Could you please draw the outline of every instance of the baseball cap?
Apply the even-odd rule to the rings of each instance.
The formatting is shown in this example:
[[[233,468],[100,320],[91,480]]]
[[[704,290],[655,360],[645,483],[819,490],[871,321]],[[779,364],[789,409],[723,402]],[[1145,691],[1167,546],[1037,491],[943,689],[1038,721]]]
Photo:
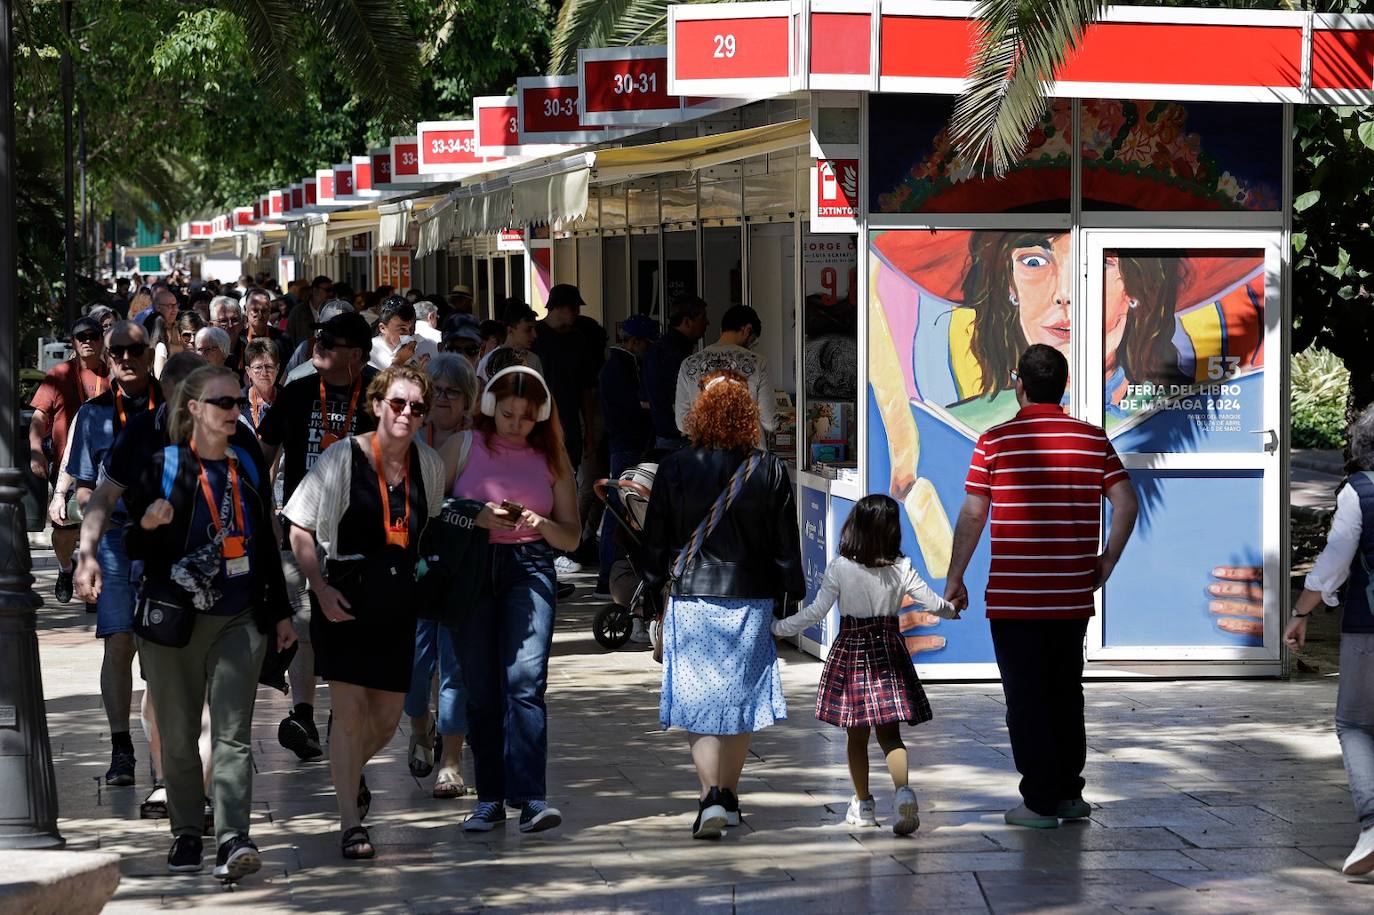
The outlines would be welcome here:
[[[345,313],[336,314],[325,321],[313,324],[315,329],[331,336],[342,344],[359,348],[366,351],[370,349],[373,335],[366,319],[356,312],[350,311]]]
[[[471,315],[463,314],[455,314],[446,319],[443,325],[442,336],[442,342],[446,344],[462,339],[470,340],[481,345],[482,339],[478,322]]]
[[[104,333],[101,321],[90,315],[81,317],[72,324],[71,331],[72,337],[83,332],[93,332],[99,335]]]
[[[660,328],[657,321],[645,314],[636,314],[631,316],[620,325],[621,332],[625,337],[641,339],[656,340],[660,337]]]
[[[569,308],[582,309],[586,306],[577,287],[571,284],[555,284],[550,290],[546,308],[550,311],[559,308]]]

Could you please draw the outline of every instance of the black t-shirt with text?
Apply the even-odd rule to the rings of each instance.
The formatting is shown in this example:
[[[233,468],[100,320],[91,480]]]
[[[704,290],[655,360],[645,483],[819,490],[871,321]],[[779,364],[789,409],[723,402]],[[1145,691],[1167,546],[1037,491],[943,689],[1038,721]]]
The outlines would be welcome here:
[[[284,499],[289,500],[296,487],[313,466],[327,445],[339,439],[372,431],[376,428],[375,418],[367,411],[366,388],[375,372],[365,370],[353,385],[325,385],[325,416],[321,410],[321,377],[312,375],[287,384],[267,411],[257,430],[264,445],[284,448]]]

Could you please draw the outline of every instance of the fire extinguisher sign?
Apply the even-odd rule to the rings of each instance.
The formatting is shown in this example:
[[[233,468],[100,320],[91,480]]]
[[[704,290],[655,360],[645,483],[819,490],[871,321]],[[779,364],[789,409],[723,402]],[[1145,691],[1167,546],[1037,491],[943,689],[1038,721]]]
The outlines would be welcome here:
[[[812,171],[811,229],[818,232],[857,232],[859,209],[859,159],[818,159]]]

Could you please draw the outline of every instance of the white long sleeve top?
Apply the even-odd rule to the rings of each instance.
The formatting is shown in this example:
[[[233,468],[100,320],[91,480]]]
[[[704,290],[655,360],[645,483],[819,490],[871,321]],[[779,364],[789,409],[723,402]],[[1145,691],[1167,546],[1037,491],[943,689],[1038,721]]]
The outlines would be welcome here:
[[[958,612],[951,603],[936,594],[911,566],[909,559],[903,555],[891,566],[868,567],[839,555],[829,564],[821,587],[814,601],[798,613],[772,623],[772,634],[781,637],[792,637],[822,619],[838,600],[841,615],[859,618],[896,616],[903,612],[902,599],[908,596],[927,611],[947,619],[958,618]]]
[[[1304,582],[1304,589],[1321,592],[1324,603],[1333,607],[1339,604],[1338,591],[1347,579],[1361,540],[1363,519],[1359,496],[1351,485],[1343,485],[1337,494],[1335,511],[1325,546],[1316,559]]]

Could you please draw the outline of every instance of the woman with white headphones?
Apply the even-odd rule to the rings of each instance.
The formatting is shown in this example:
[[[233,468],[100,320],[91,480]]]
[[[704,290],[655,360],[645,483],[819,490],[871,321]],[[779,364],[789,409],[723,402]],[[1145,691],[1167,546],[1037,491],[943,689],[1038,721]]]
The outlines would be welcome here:
[[[562,430],[547,384],[538,372],[526,366],[511,366],[493,374],[482,395],[467,461],[452,488],[453,496],[488,503],[476,522],[490,531],[489,594],[472,613],[462,638],[464,678],[469,691],[469,732],[478,801],[463,826],[468,831],[490,831],[506,819],[505,804],[521,807],[519,827],[522,832],[544,831],[561,824],[561,813],[546,802],[547,733],[545,696],[556,601],[555,551],[576,549],[580,536],[575,477],[563,447]]]

